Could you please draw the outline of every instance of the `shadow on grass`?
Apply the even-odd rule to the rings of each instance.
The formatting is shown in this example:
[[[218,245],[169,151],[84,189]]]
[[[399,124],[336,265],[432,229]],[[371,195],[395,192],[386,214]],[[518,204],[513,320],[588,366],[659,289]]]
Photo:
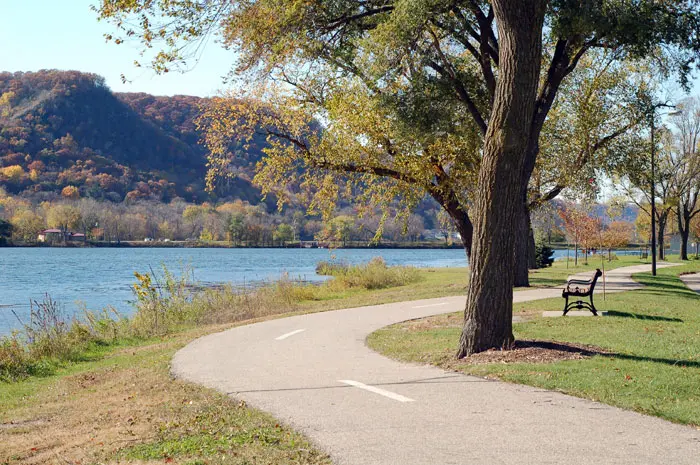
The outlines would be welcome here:
[[[649,362],[662,364],[670,366],[700,368],[700,361],[667,359],[667,358],[650,357],[635,355],[609,352],[602,349],[588,348],[562,343],[547,341],[516,341],[516,348],[526,348],[526,347],[560,351],[563,352],[577,353],[586,356],[598,356],[641,362]]]
[[[530,288],[522,288],[527,289],[539,287],[562,287],[566,282],[565,278],[558,279],[554,278],[548,278],[536,276],[532,276],[530,279]]]
[[[664,275],[660,274],[654,277],[650,274],[645,273],[638,276],[637,279],[639,283],[652,289],[658,289],[671,290],[679,293],[686,294],[690,291],[684,283],[675,275]]]
[[[683,322],[683,320],[678,318],[666,317],[654,315],[648,315],[635,313],[625,312],[613,310],[609,310],[606,315],[609,317],[632,318],[635,319],[655,321],[676,322]]]

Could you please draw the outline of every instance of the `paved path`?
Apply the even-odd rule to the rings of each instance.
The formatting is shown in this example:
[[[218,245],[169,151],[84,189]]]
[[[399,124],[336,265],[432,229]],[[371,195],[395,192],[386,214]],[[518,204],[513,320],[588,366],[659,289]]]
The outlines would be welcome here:
[[[680,276],[680,278],[686,285],[690,289],[696,292],[700,293],[700,273],[696,273],[694,274],[689,274]]]
[[[175,354],[172,369],[176,376],[220,390],[267,412],[302,432],[330,454],[336,464],[376,465],[507,464],[697,464],[700,456],[700,430],[554,392],[446,372],[438,368],[395,362],[370,350],[364,345],[367,335],[384,326],[409,319],[463,309],[463,296],[373,306],[290,317],[239,327],[198,339]],[[608,292],[638,287],[629,281],[632,272],[649,270],[647,266],[613,270],[608,275]],[[561,295],[560,289],[518,291],[515,296],[518,302]]]

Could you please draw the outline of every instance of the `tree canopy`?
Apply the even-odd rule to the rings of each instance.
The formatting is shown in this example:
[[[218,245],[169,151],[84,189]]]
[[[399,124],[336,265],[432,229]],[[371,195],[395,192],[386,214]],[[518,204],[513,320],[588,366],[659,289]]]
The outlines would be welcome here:
[[[470,282],[460,356],[492,347],[509,347],[513,340],[511,327],[512,299],[510,285],[506,291],[494,284],[514,282],[511,232],[523,222],[529,182],[540,152],[540,134],[561,86],[588,54],[599,49],[613,51],[620,60],[662,56],[684,84],[700,49],[698,12],[695,2],[620,0],[368,0],[312,1],[284,0],[252,0],[240,1],[102,0],[100,17],[113,20],[122,31],[117,40],[136,35],[148,49],[160,41],[165,48],[154,57],[153,66],[163,73],[183,64],[189,47],[196,47],[213,32],[237,53],[236,73],[250,85],[259,84],[264,102],[255,106],[254,114],[266,119],[276,112],[296,115],[262,127],[279,144],[263,167],[263,176],[275,181],[285,179],[279,166],[288,167],[292,157],[316,173],[315,188],[333,197],[339,192],[332,173],[339,172],[358,179],[355,186],[371,185],[368,196],[403,193],[411,204],[421,190],[430,194],[450,213],[463,237],[465,248],[471,252]],[[213,168],[225,168],[226,156],[213,146]],[[321,123],[323,131],[304,132],[312,116]],[[467,182],[475,184],[473,201],[464,201]],[[252,118],[247,109],[227,120]],[[372,177],[388,178],[384,191]]]

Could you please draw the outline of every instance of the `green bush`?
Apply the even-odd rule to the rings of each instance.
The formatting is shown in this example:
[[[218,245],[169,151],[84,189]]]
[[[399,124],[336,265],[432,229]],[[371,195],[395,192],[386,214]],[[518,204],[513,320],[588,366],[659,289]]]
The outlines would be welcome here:
[[[543,268],[551,266],[554,261],[553,256],[555,251],[543,242],[537,242],[535,248],[535,263],[537,269]]]

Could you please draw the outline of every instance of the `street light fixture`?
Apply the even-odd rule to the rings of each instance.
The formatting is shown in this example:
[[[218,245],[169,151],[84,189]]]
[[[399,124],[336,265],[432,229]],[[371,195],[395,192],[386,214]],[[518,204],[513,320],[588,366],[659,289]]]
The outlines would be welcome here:
[[[661,104],[657,104],[652,107],[650,126],[651,138],[651,177],[650,181],[651,195],[651,243],[652,265],[652,275],[656,277],[657,271],[656,244],[656,221],[655,190],[655,123],[656,109],[660,107],[675,108],[675,105]],[[679,110],[666,112],[666,116],[674,116],[683,113]]]

